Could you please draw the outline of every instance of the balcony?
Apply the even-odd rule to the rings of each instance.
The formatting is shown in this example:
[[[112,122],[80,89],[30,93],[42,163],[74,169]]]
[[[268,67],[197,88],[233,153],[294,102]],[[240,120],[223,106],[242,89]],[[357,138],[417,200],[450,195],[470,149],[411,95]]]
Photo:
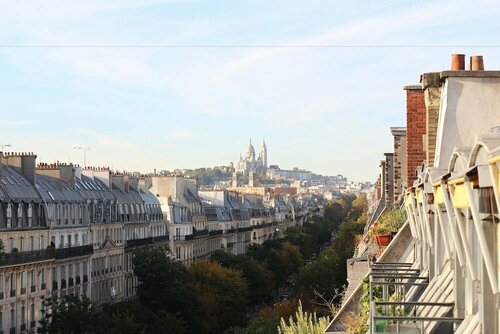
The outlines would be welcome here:
[[[40,291],[41,290],[45,290],[46,288],[46,283],[41,283]]]
[[[75,286],[74,285],[74,279],[73,278],[69,278],[69,284],[68,282],[69,287]]]
[[[2,292],[0,292],[0,299],[3,299],[4,297],[4,293]]]
[[[30,323],[30,327],[33,328],[37,327],[36,326],[36,321],[31,321]]]
[[[88,281],[88,275],[83,275],[83,283],[87,283]]]
[[[21,295],[22,295],[26,294],[27,290],[25,287],[22,287],[21,290]]]
[[[61,289],[63,289],[67,287],[67,284],[66,279],[62,279],[61,282]]]
[[[20,252],[16,252],[5,254],[0,254],[0,266],[10,266],[20,264],[36,262],[45,261],[51,260],[55,258],[55,249],[48,248],[50,249],[46,249],[33,251]]]
[[[125,248],[131,248],[143,246],[148,245],[153,243],[153,238],[151,237],[147,237],[149,238],[136,239],[130,240],[126,240],[126,243]]]
[[[84,245],[86,246],[81,246],[66,248],[61,248],[56,250],[56,259],[63,259],[75,257],[91,255],[93,252],[93,246],[91,245]]]
[[[209,234],[208,230],[199,230],[199,231],[195,229],[193,229],[193,237],[195,238],[199,238],[204,236],[208,236]]]
[[[16,290],[10,290],[10,297],[15,297],[16,295]]]
[[[223,234],[223,230],[212,230],[214,231],[209,231],[209,235],[211,236],[215,235],[219,235]]]
[[[32,293],[36,291],[36,286],[31,286],[31,291],[30,289],[31,293]]]
[[[21,324],[20,328],[21,332],[24,332],[26,329],[26,324]]]
[[[153,242],[154,244],[168,242],[169,240],[169,235],[161,235],[163,236],[159,236],[153,237]]]
[[[9,334],[16,334],[16,327],[11,327],[9,332],[11,333]]]
[[[81,280],[80,276],[76,276],[76,285],[77,285],[81,284]]]
[[[58,282],[54,281],[53,280],[52,290],[58,290]]]

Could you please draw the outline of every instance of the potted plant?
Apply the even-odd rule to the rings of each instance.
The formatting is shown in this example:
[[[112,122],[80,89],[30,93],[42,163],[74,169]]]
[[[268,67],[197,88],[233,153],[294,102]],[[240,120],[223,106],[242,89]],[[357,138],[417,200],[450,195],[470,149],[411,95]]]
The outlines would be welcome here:
[[[385,226],[383,225],[379,225],[370,229],[370,234],[376,241],[379,246],[387,246],[389,243],[391,239],[391,230]]]

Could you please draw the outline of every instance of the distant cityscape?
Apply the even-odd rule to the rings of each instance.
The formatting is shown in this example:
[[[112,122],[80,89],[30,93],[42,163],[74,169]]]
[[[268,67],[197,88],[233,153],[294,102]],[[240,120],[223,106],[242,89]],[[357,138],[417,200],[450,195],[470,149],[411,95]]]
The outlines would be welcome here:
[[[321,175],[296,167],[289,169],[282,169],[279,165],[273,164],[268,165],[268,154],[265,139],[263,141],[257,158],[255,149],[250,138],[244,155],[240,155],[235,165],[232,161],[228,165],[194,169],[176,169],[172,172],[164,170],[160,171],[159,175],[181,175],[198,179],[198,183],[202,189],[210,190],[211,189],[240,188],[265,187],[270,191],[274,188],[285,187],[295,188],[296,193],[312,193],[323,196],[328,200],[338,198],[340,194],[347,193],[358,194],[372,188],[373,184],[369,182],[358,182],[349,180],[344,175],[326,176]]]

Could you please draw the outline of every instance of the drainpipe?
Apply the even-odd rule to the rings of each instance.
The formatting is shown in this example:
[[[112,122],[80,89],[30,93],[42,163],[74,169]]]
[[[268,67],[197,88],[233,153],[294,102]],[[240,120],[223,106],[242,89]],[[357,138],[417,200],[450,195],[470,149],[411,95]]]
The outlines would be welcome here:
[[[443,192],[443,195],[449,223],[451,228],[452,236],[455,246],[457,253],[458,260],[461,267],[465,266],[464,255],[462,251],[460,238],[457,229],[455,220],[453,216],[453,208],[450,201],[449,194],[445,187],[445,182],[441,180],[441,188]]]
[[[488,248],[487,243],[484,232],[481,225],[481,221],[477,205],[474,196],[471,184],[469,179],[465,176],[464,181],[465,187],[469,201],[470,207],[472,213],[473,219],[474,224],[478,238],[479,243],[488,275],[493,292],[496,296],[495,297],[497,300],[499,291],[498,287],[498,283],[494,267],[491,255]]]
[[[451,259],[451,247],[448,239],[448,235],[444,232],[446,232],[444,224],[444,218],[440,208],[438,204],[435,204],[434,207],[437,213],[438,220],[439,222],[439,226],[442,234],[445,247],[445,255],[447,259]]]
[[[463,246],[464,254],[465,252],[465,257],[467,264],[467,266],[470,272],[472,281],[476,284],[478,279],[477,274],[474,269],[473,264],[470,247],[465,229],[464,228],[464,220],[461,213],[458,209],[454,208],[451,203],[449,196],[445,193],[445,201],[447,204],[447,210],[452,209],[448,212],[454,212],[455,220],[457,226],[458,224],[458,229]],[[453,185],[451,188],[452,192],[454,191]]]
[[[500,192],[499,185],[498,172],[498,168],[496,167],[496,163],[491,163],[490,161],[489,167],[490,177],[491,175],[493,185],[494,195],[496,203],[496,207],[500,209]]]

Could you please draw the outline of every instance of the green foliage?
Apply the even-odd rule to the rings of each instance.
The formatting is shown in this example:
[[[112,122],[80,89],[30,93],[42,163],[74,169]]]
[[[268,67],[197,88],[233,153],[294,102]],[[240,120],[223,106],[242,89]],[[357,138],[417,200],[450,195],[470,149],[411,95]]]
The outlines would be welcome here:
[[[186,269],[182,264],[167,257],[163,251],[156,248],[148,247],[137,251],[133,259],[134,269],[134,273],[137,277],[139,281],[139,285],[137,289],[137,295],[141,304],[153,311],[160,310],[165,310],[173,313],[187,311],[188,307],[189,293],[184,283],[187,275]]]
[[[285,238],[295,245],[299,245],[300,251],[304,258],[308,258],[318,250],[319,245],[317,240],[311,235],[310,230],[306,228],[312,223],[305,223],[304,227],[298,226],[293,226],[287,229]],[[328,238],[329,233],[327,233]]]
[[[325,298],[330,298],[336,295],[338,288],[345,284],[346,279],[344,275],[345,260],[338,254],[331,250],[327,250],[317,260],[301,268],[298,273],[294,276],[294,287],[295,293],[307,298],[315,298],[315,291],[325,295]]]
[[[262,303],[266,298],[275,285],[275,281],[274,274],[261,263],[244,254],[236,255],[222,251],[216,251],[211,255],[211,259],[218,262],[224,267],[242,271],[241,272],[249,287],[249,305],[256,305]]]
[[[258,317],[258,318],[250,322],[248,326],[236,330],[236,334],[278,334],[277,329],[280,322],[280,318],[268,318]]]
[[[280,321],[281,318],[289,318],[295,314],[299,305],[299,301],[295,299],[279,302],[264,308],[260,311],[258,317],[250,322],[246,328],[236,330],[236,334],[277,334]]]
[[[396,209],[389,212],[382,216],[379,220],[379,226],[381,226],[387,229],[388,231],[393,232],[398,232],[399,230],[404,224],[406,220],[406,211],[402,209]]]
[[[107,319],[104,314],[93,310],[89,299],[85,297],[81,298],[73,295],[67,295],[61,298],[50,298],[43,301],[45,311],[42,318],[39,322],[40,326],[37,333],[43,334],[52,333],[56,334],[63,333],[114,333],[114,323],[113,319]]]
[[[224,330],[231,327],[244,322],[247,302],[248,300],[248,286],[242,275],[241,271],[225,268],[215,261],[201,260],[196,260],[188,270],[189,287],[196,301],[196,316],[199,320],[201,324],[200,333],[210,333]]]
[[[328,325],[330,321],[329,317],[322,317],[318,318],[315,313],[310,313],[302,311],[302,305],[303,304],[299,303],[299,307],[296,313],[295,319],[291,316],[287,325],[286,321],[282,317],[278,329],[278,333],[281,334],[324,334]]]

